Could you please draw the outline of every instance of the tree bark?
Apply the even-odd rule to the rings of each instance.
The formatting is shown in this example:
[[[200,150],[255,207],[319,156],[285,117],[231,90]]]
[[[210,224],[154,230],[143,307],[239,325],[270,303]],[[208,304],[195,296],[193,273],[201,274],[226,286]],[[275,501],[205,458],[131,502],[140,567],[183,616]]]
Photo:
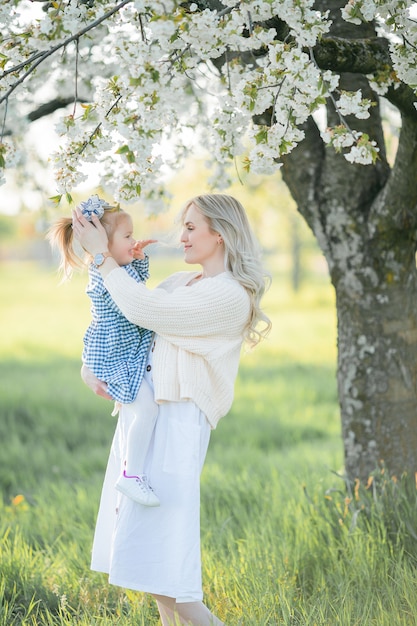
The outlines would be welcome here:
[[[402,127],[395,164],[391,170],[386,162],[380,107],[374,107],[368,120],[349,120],[353,128],[366,132],[378,141],[381,159],[373,166],[351,165],[344,157],[324,149],[313,119],[305,126],[306,138],[284,161],[283,176],[302,214],[313,231],[328,262],[331,280],[336,292],[338,331],[338,354],[337,377],[342,424],[346,474],[351,479],[359,478],[364,482],[382,461],[389,472],[398,476],[404,473],[413,474],[417,471],[417,276],[415,260],[417,211],[417,116],[407,102],[402,111]],[[361,88],[365,96],[377,101],[376,95],[371,93],[365,75],[348,73],[342,75],[342,87],[351,90]],[[358,36],[358,28],[344,23],[335,15],[333,34],[353,39]],[[335,113],[330,103],[327,112],[329,121],[333,122]],[[333,1],[332,11],[343,5]],[[368,25],[366,36],[371,36]]]
[[[346,473],[351,479],[358,478],[364,480],[383,462],[390,473],[399,477],[405,472],[413,475],[417,469],[417,400],[416,393],[417,371],[417,319],[416,310],[417,284],[413,249],[409,244],[408,251],[409,263],[403,265],[400,278],[394,280],[388,270],[386,276],[378,276],[374,285],[368,287],[361,297],[354,288],[356,297],[352,297],[344,285],[336,285],[338,329],[338,387],[342,418],[342,430],[345,455]],[[367,269],[370,276],[376,276],[374,267],[379,264],[371,258]]]

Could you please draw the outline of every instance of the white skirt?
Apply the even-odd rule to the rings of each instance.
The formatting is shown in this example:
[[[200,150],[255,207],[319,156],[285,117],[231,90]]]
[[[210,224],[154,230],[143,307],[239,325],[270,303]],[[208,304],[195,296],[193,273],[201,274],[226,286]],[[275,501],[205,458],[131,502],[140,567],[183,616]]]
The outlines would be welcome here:
[[[208,447],[211,429],[205,416],[194,403],[185,401],[160,404],[153,437],[148,453],[145,469],[150,483],[161,502],[160,507],[145,507],[133,501],[116,490],[114,485],[121,472],[126,454],[126,438],[132,417],[129,405],[122,405],[111,449],[102,492],[93,545],[91,569],[108,573],[110,583],[125,588],[172,597],[179,602],[199,601],[203,599],[201,573],[200,538],[200,475]],[[152,385],[151,377],[147,372],[146,379]]]

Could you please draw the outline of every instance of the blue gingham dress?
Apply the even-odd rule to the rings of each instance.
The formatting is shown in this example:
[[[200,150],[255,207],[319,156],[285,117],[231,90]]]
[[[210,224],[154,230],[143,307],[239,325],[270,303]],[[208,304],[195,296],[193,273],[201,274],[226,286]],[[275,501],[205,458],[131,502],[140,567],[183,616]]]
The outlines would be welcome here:
[[[152,331],[139,327],[126,319],[112,299],[105,287],[103,279],[98,269],[93,263],[89,265],[89,282],[86,291],[91,300],[91,310],[92,320],[84,336],[84,347],[82,357],[82,361],[94,374],[99,379],[107,383],[110,396],[119,403],[127,404],[134,401],[138,392],[145,370],[149,348],[152,337]],[[145,282],[149,275],[149,260],[146,256],[144,260],[134,260],[131,264],[124,266],[125,271],[138,282]]]

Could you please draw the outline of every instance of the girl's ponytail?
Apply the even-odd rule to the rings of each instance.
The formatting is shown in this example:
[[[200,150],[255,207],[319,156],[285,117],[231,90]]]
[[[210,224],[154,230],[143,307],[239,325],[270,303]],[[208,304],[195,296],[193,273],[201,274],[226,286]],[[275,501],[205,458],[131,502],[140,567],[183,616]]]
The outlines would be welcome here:
[[[58,250],[60,257],[59,271],[62,272],[63,280],[71,278],[74,269],[84,267],[90,258],[87,254],[85,262],[74,249],[74,241],[72,225],[72,218],[61,217],[51,226],[46,235],[46,237],[52,248]],[[119,205],[111,205],[107,202],[99,198],[98,195],[93,195],[85,201],[80,203],[79,207],[83,215],[90,221],[93,215],[99,218],[109,237],[109,241],[111,241],[114,230],[117,227],[118,219],[125,214]]]
[[[49,228],[46,237],[52,248],[58,250],[60,257],[59,271],[62,272],[63,280],[70,279],[74,268],[82,268],[84,264],[81,258],[74,250],[74,241],[72,225],[72,218],[65,217],[61,217]]]

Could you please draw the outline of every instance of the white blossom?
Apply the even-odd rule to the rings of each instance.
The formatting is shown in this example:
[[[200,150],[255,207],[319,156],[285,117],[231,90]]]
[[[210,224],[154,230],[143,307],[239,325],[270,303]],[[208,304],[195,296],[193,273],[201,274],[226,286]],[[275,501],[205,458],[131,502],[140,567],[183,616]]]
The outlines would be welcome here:
[[[376,154],[379,150],[375,142],[364,142],[363,144],[359,143],[351,147],[350,151],[344,155],[347,160],[352,163],[357,163],[365,165],[372,164],[375,160]]]
[[[342,116],[353,115],[360,119],[365,119],[369,117],[369,108],[371,105],[371,101],[366,99],[363,101],[361,89],[356,92],[350,93],[346,92],[342,92],[338,101],[337,102],[337,107]]]
[[[300,126],[339,90],[339,74],[320,70],[309,51],[330,29],[329,13],[316,10],[314,0],[275,0],[221,1],[227,11],[199,10],[197,2],[184,6],[175,0],[134,0],[79,38],[78,48],[67,40],[116,6],[108,0],[88,4],[73,2],[49,3],[47,12],[40,10],[35,18],[28,17],[29,0],[11,0],[0,5],[0,21],[4,43],[1,56],[0,98],[10,91],[6,121],[7,129],[13,130],[15,148],[5,147],[2,154],[8,168],[16,164],[19,135],[24,136],[25,126],[21,120],[44,99],[74,94],[74,84],[82,101],[63,110],[55,131],[61,136],[60,148],[54,156],[58,190],[69,191],[86,177],[84,163],[100,163],[102,183],[115,195],[128,201],[144,193],[154,206],[161,204],[161,171],[180,164],[192,146],[189,137],[199,136],[217,165],[216,185],[227,184],[227,166],[231,160],[242,160],[252,171],[269,173],[277,170],[281,157],[291,151],[303,138]],[[343,17],[354,24],[375,20],[383,36],[388,37],[393,69],[368,77],[372,90],[381,95],[402,81],[417,92],[417,23],[410,16],[411,0],[350,0],[342,10]],[[366,120],[372,103],[359,92],[340,92],[334,101],[342,124],[323,131],[322,140],[332,149],[343,153],[347,160],[364,164],[374,162],[378,149],[373,139],[348,128],[344,120],[347,115]],[[62,46],[17,85],[31,58],[49,51],[52,46]],[[276,29],[264,24],[274,15],[288,26],[289,38],[278,42]],[[6,115],[0,104],[1,119]]]

